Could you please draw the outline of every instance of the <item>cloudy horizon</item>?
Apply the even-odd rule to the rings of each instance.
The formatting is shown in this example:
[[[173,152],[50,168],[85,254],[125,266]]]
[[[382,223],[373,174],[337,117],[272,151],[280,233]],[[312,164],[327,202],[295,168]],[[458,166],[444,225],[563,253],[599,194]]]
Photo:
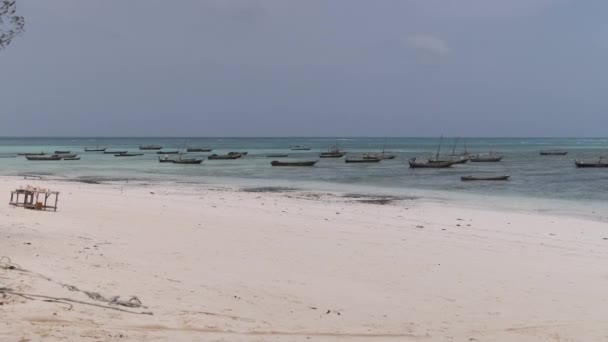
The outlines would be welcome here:
[[[608,26],[603,17],[608,4],[600,1],[577,2],[565,0],[403,0],[364,1],[360,0],[181,0],[173,3],[159,0],[134,0],[126,2],[114,0],[59,0],[55,1],[17,0],[17,13],[25,17],[26,32],[0,53],[3,80],[0,84],[0,136],[417,136],[602,137],[608,124],[607,71],[602,65],[608,56]]]

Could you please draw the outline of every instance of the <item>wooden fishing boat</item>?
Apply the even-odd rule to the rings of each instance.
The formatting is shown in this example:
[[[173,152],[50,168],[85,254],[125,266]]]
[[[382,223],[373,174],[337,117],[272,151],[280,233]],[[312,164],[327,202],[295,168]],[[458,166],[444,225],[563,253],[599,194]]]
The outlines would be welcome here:
[[[379,158],[374,159],[370,158],[363,158],[361,159],[345,159],[345,163],[377,163],[383,160]]]
[[[479,155],[479,154],[469,158],[470,162],[500,162],[503,158],[503,156],[498,156],[491,154],[487,156]]]
[[[539,154],[542,156],[560,156],[567,155],[568,153],[568,151],[555,150],[541,150]]]
[[[102,153],[107,154],[122,154],[127,153],[129,152],[125,150],[123,151],[105,151]]]
[[[138,149],[143,150],[161,150],[163,147],[159,145],[142,145],[138,147],[140,148]]]
[[[174,161],[174,159],[167,155],[165,156],[160,156],[159,158],[159,162],[162,163],[173,163]]]
[[[318,156],[321,158],[340,158],[346,155],[346,152],[323,152]]]
[[[321,152],[319,156],[321,158],[340,158],[346,155],[346,152],[340,151],[339,147],[336,143],[336,145],[330,148],[325,152]]]
[[[291,162],[277,161],[276,160],[271,162],[271,165],[279,167],[279,166],[292,167],[308,167],[313,166],[318,162],[316,161],[293,161]]]
[[[113,156],[118,157],[129,157],[142,156],[145,154],[141,153],[119,153],[121,154],[116,154]]]
[[[67,161],[77,161],[81,159],[80,157],[70,157],[68,158],[62,158],[62,160]]]
[[[495,154],[492,148],[491,148],[489,153],[487,155],[479,154],[474,155],[469,157],[470,162],[500,162],[503,158],[503,156],[499,156]]]
[[[384,153],[386,152],[381,152],[383,153],[367,153],[362,156],[363,159],[372,159],[391,160],[396,158],[396,156],[395,155]]]
[[[510,176],[511,175],[503,175],[499,176],[465,176],[461,177],[462,182],[463,181],[505,181],[509,180]]]
[[[231,152],[226,155],[221,155],[213,154],[208,157],[209,160],[234,160],[242,158],[242,154],[233,152]]]
[[[172,151],[158,151],[157,154],[164,154],[162,155],[169,154],[178,154],[181,152],[178,150],[174,150]]]
[[[212,150],[213,149],[199,148],[187,148],[187,152],[211,152]]]
[[[608,167],[608,159],[604,158],[605,157],[601,157],[596,161],[586,161],[579,159],[575,160],[575,164],[577,168],[603,168]]]
[[[179,158],[172,161],[175,164],[188,164],[192,165],[196,164],[200,164],[204,161],[202,159],[192,158]]]
[[[32,161],[57,161],[62,160],[62,157],[59,155],[25,155],[26,159]]]
[[[428,158],[426,162],[417,161],[416,158],[410,158],[409,163],[410,168],[447,168],[457,163],[455,160],[451,160],[443,161],[439,159],[441,146],[443,139],[441,135],[436,154],[434,158]]]
[[[108,149],[106,148],[101,148],[98,146],[94,147],[96,148],[84,148],[84,151],[87,152],[103,152]]]
[[[361,157],[364,159],[373,159],[390,160],[394,159],[397,157],[393,154],[389,154],[391,153],[386,152],[386,140],[385,140],[382,151],[379,153],[366,153]]]
[[[72,152],[69,150],[58,150],[54,151],[54,154],[69,154]]]
[[[286,154],[270,154],[265,156],[268,158],[286,158],[290,155]]]
[[[290,145],[290,150],[299,151],[307,151],[312,149],[308,146],[300,145],[292,145],[291,147]]]
[[[78,157],[78,154],[54,154],[57,155],[64,159],[74,158]]]
[[[437,160],[433,159],[429,159],[428,162],[431,163],[438,163],[453,162],[453,164],[464,164],[468,162],[469,160],[470,159],[466,157],[462,157],[460,158],[454,158],[442,160],[442,159]]]
[[[432,163],[427,161],[425,162],[416,161],[416,158],[412,158],[409,160],[409,164],[410,168],[448,168],[455,164],[451,161],[437,162]]]

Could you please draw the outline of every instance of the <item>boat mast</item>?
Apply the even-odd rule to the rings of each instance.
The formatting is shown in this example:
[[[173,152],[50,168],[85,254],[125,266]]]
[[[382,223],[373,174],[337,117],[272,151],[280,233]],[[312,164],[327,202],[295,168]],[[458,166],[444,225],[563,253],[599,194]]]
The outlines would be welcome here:
[[[440,150],[443,137],[441,134],[440,141],[438,147],[437,153],[436,155],[436,159],[434,160],[438,161],[439,159]]]
[[[386,139],[385,137],[382,153],[382,157],[384,157],[386,144]]]
[[[455,154],[455,149],[457,145],[458,139],[459,141],[459,137],[457,137],[454,144],[452,154],[453,157]]]

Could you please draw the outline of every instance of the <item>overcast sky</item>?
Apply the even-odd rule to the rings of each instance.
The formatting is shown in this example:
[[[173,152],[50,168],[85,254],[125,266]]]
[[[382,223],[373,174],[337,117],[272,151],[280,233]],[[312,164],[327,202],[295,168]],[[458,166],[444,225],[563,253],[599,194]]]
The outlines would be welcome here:
[[[608,1],[596,0],[170,0],[17,0],[18,14],[25,16],[26,32],[0,53],[0,135],[97,136],[434,136],[441,134],[467,136],[608,136]]]

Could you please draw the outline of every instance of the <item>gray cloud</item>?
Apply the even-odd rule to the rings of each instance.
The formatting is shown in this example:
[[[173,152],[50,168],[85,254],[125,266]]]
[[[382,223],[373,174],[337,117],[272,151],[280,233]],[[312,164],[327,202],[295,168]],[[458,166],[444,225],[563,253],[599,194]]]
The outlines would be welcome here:
[[[434,57],[440,57],[445,56],[450,53],[450,49],[445,41],[437,37],[431,35],[423,34],[415,34],[406,38],[407,44],[418,52],[424,55],[430,55]]]

